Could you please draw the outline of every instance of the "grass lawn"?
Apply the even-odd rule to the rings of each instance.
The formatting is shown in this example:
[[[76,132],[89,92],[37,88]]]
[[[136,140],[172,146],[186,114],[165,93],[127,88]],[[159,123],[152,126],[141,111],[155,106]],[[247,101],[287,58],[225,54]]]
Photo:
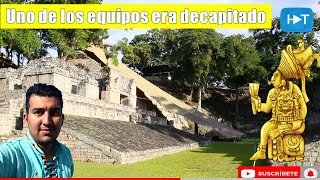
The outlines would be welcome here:
[[[244,166],[253,166],[253,161],[248,160],[255,151],[255,145],[259,140],[255,135],[254,137],[250,137],[237,142],[223,142],[219,141],[207,147],[202,147],[178,153],[156,158],[149,160],[126,165],[117,165],[79,162],[75,162],[75,172],[74,177],[171,177],[194,178],[237,178],[237,167],[241,165]],[[266,161],[257,161],[256,165],[266,165]]]

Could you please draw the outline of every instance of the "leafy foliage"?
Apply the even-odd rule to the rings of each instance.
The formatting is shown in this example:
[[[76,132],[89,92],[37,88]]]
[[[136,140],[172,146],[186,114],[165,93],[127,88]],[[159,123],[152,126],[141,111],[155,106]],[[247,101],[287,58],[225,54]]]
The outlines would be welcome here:
[[[59,30],[61,29],[55,30],[57,29],[53,30],[42,30],[44,35],[43,39],[46,39],[47,47],[55,48],[58,52],[58,56],[61,58],[66,58],[69,56],[73,56],[77,50],[84,50],[84,49],[92,44],[100,47],[104,47],[102,41],[108,37],[108,33],[107,30],[97,30],[75,29],[65,29]]]
[[[83,50],[87,47],[91,45],[98,46],[104,48],[103,41],[104,39],[108,38],[108,31],[104,29],[65,29],[43,30],[18,30],[15,29],[11,30],[0,30],[0,46],[6,49],[7,58],[12,61],[16,55],[17,63],[18,65],[22,65],[23,63],[22,59],[27,59],[28,61],[32,59],[42,57],[48,54],[48,48],[52,48],[57,50],[59,58],[66,59],[66,58],[74,55],[77,50]],[[52,4],[97,4],[101,3],[101,0],[41,0],[30,1],[12,0],[1,0],[1,4],[4,3],[18,4],[25,3]]]
[[[278,66],[280,61],[281,50],[286,48],[286,46],[290,44],[297,48],[297,41],[304,38],[306,47],[310,45],[316,50],[317,48],[319,51],[319,41],[315,38],[315,34],[316,30],[309,33],[299,34],[288,33],[281,31],[280,26],[280,17],[275,17],[272,22],[272,29],[253,29],[249,30],[253,36],[256,41],[255,46],[259,53],[261,60],[261,65],[266,69],[268,73],[268,77],[271,78],[272,74]],[[315,14],[314,19],[314,30],[318,29],[320,25],[320,19]]]
[[[203,87],[205,86],[212,64],[218,64],[212,61],[218,61],[217,57],[220,50],[220,45],[222,42],[222,36],[213,30],[208,29],[202,30],[181,29],[177,31],[175,49],[172,50],[169,55],[170,59],[170,64],[175,66],[175,71],[174,75],[175,79],[184,85],[190,86]]]
[[[254,43],[254,39],[250,38],[245,38],[241,35],[234,35],[224,39],[222,46],[225,54],[222,59],[226,62],[227,71],[226,84],[230,87],[240,87],[247,84],[252,81],[261,79],[265,78],[266,72],[264,68],[259,66],[260,60],[258,52],[255,48]]]
[[[12,60],[15,54],[17,58],[17,65],[19,66],[23,64],[23,60],[26,59],[32,59],[36,57],[39,52],[39,50],[41,46],[41,41],[37,35],[37,31],[33,30],[23,29],[15,29],[11,30],[0,30],[0,37],[1,35],[0,46],[3,47],[6,51],[7,57],[5,58]]]

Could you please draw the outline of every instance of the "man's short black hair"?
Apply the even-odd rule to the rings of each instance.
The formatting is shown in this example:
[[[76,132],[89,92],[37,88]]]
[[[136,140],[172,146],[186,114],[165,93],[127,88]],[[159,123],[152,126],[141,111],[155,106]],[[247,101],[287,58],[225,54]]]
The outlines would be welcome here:
[[[61,104],[61,111],[63,107],[63,104],[62,95],[61,91],[54,86],[53,85],[49,85],[40,83],[39,84],[35,84],[28,89],[26,93],[26,112],[28,115],[30,104],[30,98],[32,94],[45,97],[54,97],[58,98]]]

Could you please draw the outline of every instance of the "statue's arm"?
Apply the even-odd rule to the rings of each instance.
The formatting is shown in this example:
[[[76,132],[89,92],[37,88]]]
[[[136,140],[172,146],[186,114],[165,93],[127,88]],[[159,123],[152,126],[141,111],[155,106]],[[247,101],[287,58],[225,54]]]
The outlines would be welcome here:
[[[305,119],[305,118],[307,114],[307,106],[302,94],[300,88],[296,85],[294,85],[294,92],[300,96],[298,99],[298,103],[300,107],[300,119],[303,120],[304,123]]]
[[[261,103],[261,107],[260,111],[262,112],[269,113],[271,111],[272,107],[272,102],[271,97],[274,92],[274,89],[271,89],[268,94],[268,96],[266,102],[267,103]]]

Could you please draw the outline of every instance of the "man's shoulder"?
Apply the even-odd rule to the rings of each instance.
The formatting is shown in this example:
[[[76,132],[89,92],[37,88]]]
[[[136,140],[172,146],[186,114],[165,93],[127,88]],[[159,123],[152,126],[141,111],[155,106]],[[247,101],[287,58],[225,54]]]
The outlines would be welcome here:
[[[21,137],[14,140],[10,140],[2,143],[0,143],[0,152],[4,154],[20,154],[21,152],[21,151],[25,150],[25,147],[27,140],[25,137]]]
[[[15,147],[22,146],[20,145],[26,142],[24,141],[28,140],[24,137],[21,137],[13,140],[9,140],[5,142],[0,143],[0,148],[7,147]]]

